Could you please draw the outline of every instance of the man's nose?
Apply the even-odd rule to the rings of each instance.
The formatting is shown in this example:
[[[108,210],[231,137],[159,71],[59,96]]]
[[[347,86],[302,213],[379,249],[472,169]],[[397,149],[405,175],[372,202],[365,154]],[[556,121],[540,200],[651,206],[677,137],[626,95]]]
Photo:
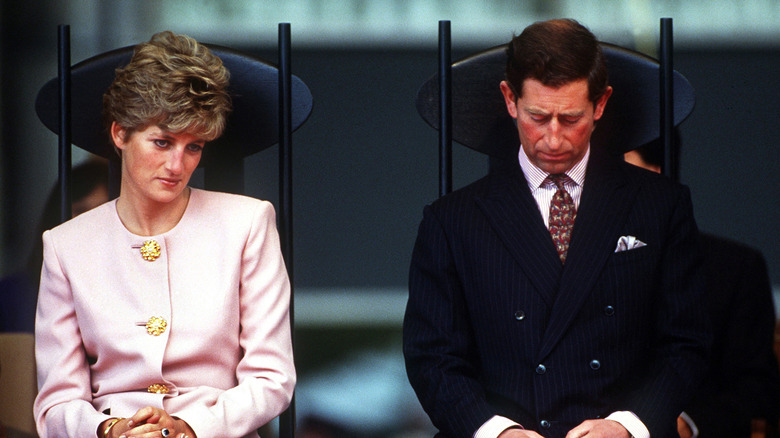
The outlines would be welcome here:
[[[553,118],[550,122],[548,126],[547,136],[547,141],[549,148],[554,150],[560,147],[562,143],[562,130],[560,124],[557,119]]]

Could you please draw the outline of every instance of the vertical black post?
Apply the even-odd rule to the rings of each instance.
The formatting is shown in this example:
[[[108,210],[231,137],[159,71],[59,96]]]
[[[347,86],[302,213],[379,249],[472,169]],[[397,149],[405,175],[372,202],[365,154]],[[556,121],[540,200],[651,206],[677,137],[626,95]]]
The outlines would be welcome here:
[[[279,227],[282,253],[284,257],[291,285],[290,314],[291,330],[294,337],[294,289],[293,244],[292,147],[292,106],[291,87],[292,83],[291,66],[291,32],[289,23],[279,23],[279,54],[279,189]],[[279,438],[293,438],[295,434],[295,399],[294,394],[290,406],[279,418]]]
[[[60,217],[63,222],[68,220],[72,217],[71,172],[72,159],[71,152],[71,64],[70,41],[70,30],[68,25],[59,25],[58,30],[58,62],[59,108],[59,128],[58,147],[59,153],[58,166],[60,193]]]
[[[664,158],[663,163],[663,173],[675,180],[679,180],[678,156],[674,139],[673,72],[673,31],[671,18],[662,18],[660,22],[660,47],[659,51],[660,69],[660,134],[663,147]]]
[[[442,196],[452,191],[452,79],[451,56],[451,22],[443,19],[439,24],[439,69],[438,73],[439,87],[439,124],[440,128],[439,135],[439,195]]]

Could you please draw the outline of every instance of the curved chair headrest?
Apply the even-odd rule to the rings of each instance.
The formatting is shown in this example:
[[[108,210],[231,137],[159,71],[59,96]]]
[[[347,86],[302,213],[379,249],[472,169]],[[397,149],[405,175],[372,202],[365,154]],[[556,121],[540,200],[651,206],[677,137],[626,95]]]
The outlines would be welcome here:
[[[209,157],[216,153],[242,158],[272,146],[279,141],[278,68],[256,57],[224,47],[207,44],[213,53],[221,58],[230,73],[230,92],[233,104],[233,111],[229,116],[224,134],[205,149],[201,164],[209,163]],[[71,71],[71,130],[73,144],[100,156],[107,157],[114,152],[102,119],[102,96],[115,78],[115,69],[126,65],[132,56],[134,45],[101,54],[74,65]],[[59,133],[58,118],[58,77],[46,82],[36,97],[36,113],[46,127],[55,133]],[[310,115],[312,107],[312,95],[307,86],[297,77],[293,75],[291,84],[292,104],[292,130],[299,128]]]
[[[500,158],[506,158],[511,154],[515,154],[519,145],[518,134],[513,120],[508,114],[498,83],[504,79],[506,60],[506,45],[500,45],[468,57],[452,65],[452,136],[453,140],[479,152]],[[613,93],[591,139],[592,147],[602,147],[615,154],[620,154],[638,147],[660,137],[659,63],[654,59],[637,52],[606,43],[600,43],[606,58]],[[421,86],[417,96],[417,110],[425,121],[435,129],[439,129],[439,96],[438,75],[434,75]],[[684,76],[674,70],[674,126],[679,125],[692,112],[695,102],[694,89]]]

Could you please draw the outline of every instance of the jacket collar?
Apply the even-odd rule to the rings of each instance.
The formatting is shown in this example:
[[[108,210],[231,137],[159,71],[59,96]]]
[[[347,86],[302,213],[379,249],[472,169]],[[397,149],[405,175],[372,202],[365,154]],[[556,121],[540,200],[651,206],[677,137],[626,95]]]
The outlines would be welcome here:
[[[486,196],[476,199],[478,205],[538,293],[551,310],[540,352],[542,357],[549,353],[564,333],[589,295],[615,245],[617,236],[633,204],[637,189],[628,177],[620,159],[592,149],[588,164],[585,182],[565,266],[561,264],[522,171],[517,163],[506,164],[492,174]]]

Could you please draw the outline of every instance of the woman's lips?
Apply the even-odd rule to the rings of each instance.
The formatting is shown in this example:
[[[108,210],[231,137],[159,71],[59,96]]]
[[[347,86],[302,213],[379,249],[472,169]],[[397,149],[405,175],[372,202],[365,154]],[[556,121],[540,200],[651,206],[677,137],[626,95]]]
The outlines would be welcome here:
[[[169,187],[173,187],[177,185],[180,181],[179,179],[161,178],[159,178],[162,184]]]

